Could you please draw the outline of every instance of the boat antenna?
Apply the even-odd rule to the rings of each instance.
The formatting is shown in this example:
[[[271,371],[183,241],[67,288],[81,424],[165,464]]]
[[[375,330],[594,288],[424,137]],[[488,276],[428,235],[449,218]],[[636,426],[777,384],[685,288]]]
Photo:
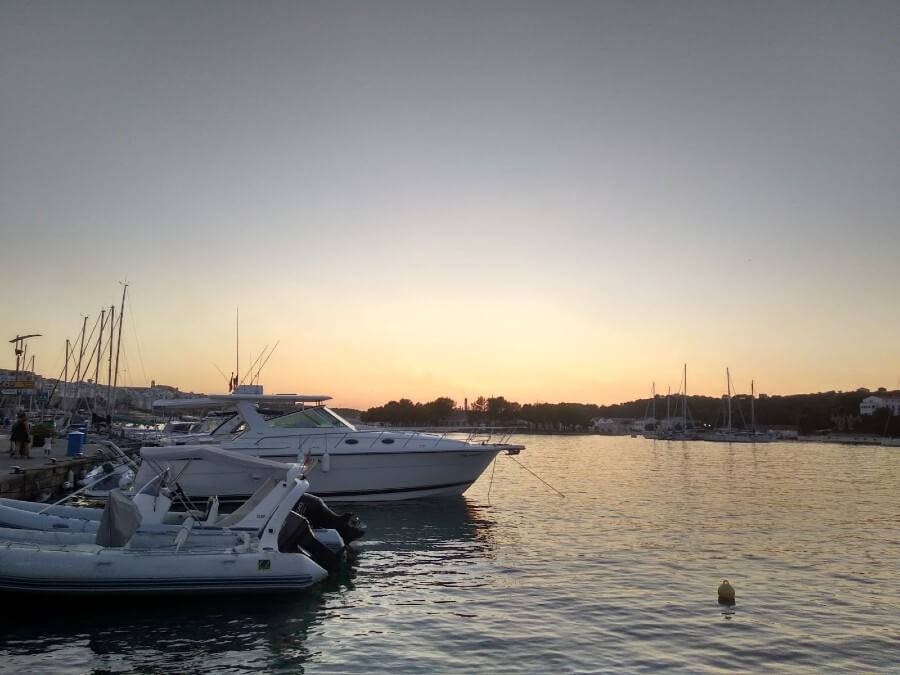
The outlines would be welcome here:
[[[268,355],[260,366],[256,373],[256,379],[255,377],[257,383],[262,370],[265,366],[272,355],[277,348],[281,340],[277,341]]]
[[[249,367],[250,384],[253,384],[253,370],[268,349],[268,343],[254,360]],[[244,378],[246,380],[247,376],[246,374]]]

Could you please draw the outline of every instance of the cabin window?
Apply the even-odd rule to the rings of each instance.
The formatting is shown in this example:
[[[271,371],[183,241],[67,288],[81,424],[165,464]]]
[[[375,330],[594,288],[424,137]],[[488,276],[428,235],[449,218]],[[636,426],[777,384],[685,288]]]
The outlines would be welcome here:
[[[384,444],[392,444],[394,443],[394,439],[390,438],[386,438],[381,441]]]
[[[347,439],[346,438],[345,443],[349,445],[353,445],[358,444],[358,440],[356,439]]]

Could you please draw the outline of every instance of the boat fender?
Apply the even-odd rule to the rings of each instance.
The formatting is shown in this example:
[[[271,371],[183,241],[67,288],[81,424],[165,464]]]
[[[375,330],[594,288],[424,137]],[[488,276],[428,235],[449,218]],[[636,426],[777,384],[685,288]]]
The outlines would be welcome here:
[[[320,462],[320,466],[323,472],[330,472],[330,455],[327,450],[322,456]]]
[[[733,588],[730,584],[727,579],[722,581],[718,588],[718,600],[719,604],[728,605],[730,606],[735,604],[735,592]]]
[[[231,553],[248,553],[251,549],[251,540],[249,534],[245,532],[239,532],[238,535],[241,540],[241,543],[231,549]]]
[[[217,496],[209,496],[206,515],[203,521],[203,526],[211,526],[217,521],[219,510],[219,501]]]
[[[176,551],[180,550],[187,539],[195,522],[192,517],[188,517],[180,528],[174,540],[175,548]]]

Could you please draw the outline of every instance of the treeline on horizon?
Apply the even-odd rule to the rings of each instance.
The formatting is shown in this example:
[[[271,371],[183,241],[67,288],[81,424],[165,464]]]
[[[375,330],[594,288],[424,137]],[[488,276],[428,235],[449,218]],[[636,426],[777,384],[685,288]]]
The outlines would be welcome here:
[[[872,393],[861,390],[852,392],[835,391],[781,396],[764,396],[753,401],[753,410],[757,427],[796,428],[801,435],[826,430],[882,435],[900,436],[900,418],[891,416],[888,409],[883,409],[870,416],[860,416],[859,403]],[[474,425],[522,425],[534,430],[553,431],[584,431],[590,428],[593,418],[650,419],[654,410],[657,421],[665,418],[667,411],[667,396],[658,394],[654,400],[647,398],[607,406],[577,403],[519,403],[507,400],[503,397],[480,397],[473,402],[465,414],[465,422]],[[460,413],[454,400],[448,397],[440,397],[428,403],[415,403],[405,398],[368,409],[359,416],[362,422],[411,426],[441,426],[460,421]],[[720,427],[726,424],[725,401],[721,398],[706,396],[687,396],[688,417],[696,423],[712,427]],[[751,401],[748,395],[732,396],[732,427],[738,429],[751,427]],[[673,394],[668,399],[668,411],[671,416],[682,416],[682,398]],[[881,388],[876,394],[886,394]]]

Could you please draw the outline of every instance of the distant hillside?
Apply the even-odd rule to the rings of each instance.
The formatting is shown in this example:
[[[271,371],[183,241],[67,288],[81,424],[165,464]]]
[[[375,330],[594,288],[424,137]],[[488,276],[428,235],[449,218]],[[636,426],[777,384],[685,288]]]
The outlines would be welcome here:
[[[779,396],[760,396],[754,403],[756,421],[759,426],[778,426],[795,427],[802,433],[809,433],[821,429],[834,429],[842,431],[859,431],[882,433],[887,422],[885,415],[876,415],[865,417],[859,415],[859,404],[864,398],[874,393],[864,390],[850,392],[828,392]],[[688,396],[688,410],[691,418],[698,422],[714,426],[721,426],[725,421],[724,402],[721,398],[702,396]],[[651,415],[652,400],[648,398],[598,408],[602,416],[643,418]],[[732,421],[734,426],[750,426],[751,403],[748,395],[732,396]],[[663,418],[666,413],[666,396],[657,396],[655,404],[656,418]],[[681,399],[677,396],[671,396],[668,403],[672,415],[681,413]],[[898,396],[897,392],[879,391],[875,395]]]
[[[757,427],[776,427],[797,429],[801,433],[812,433],[818,430],[852,431],[858,433],[900,435],[900,418],[892,419],[886,409],[868,417],[859,415],[859,403],[870,394],[866,389],[852,392],[829,392],[780,396],[762,395],[753,402]],[[479,398],[472,403],[467,414],[468,422],[474,424],[503,423],[522,423],[536,429],[586,430],[595,418],[643,419],[652,416],[662,420],[667,414],[667,397],[660,395],[653,400],[647,398],[606,406],[593,404],[561,403],[520,404],[501,397]],[[406,398],[361,412],[353,410],[353,419],[371,423],[400,424],[445,424],[450,418],[456,402],[443,397],[429,403],[414,403]],[[697,424],[718,427],[726,425],[726,403],[722,398],[706,396],[689,396],[688,401],[688,416]],[[742,428],[751,426],[751,400],[746,394],[731,397],[732,428]],[[680,417],[682,404],[680,396],[673,395],[668,398],[668,414]],[[877,395],[892,396],[900,393],[878,390]]]

